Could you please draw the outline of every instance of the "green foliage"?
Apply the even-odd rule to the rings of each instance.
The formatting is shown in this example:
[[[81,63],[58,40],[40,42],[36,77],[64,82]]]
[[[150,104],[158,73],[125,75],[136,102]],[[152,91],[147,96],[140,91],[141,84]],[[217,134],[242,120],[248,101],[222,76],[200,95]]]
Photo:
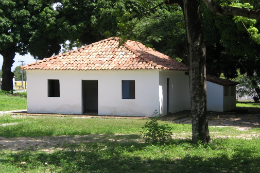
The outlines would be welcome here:
[[[252,39],[252,35],[248,34],[248,27],[250,30],[250,26],[254,26],[250,32],[254,32],[255,28],[259,28],[259,24],[254,20],[241,17],[223,16],[219,16],[212,13],[207,7],[203,7],[203,20],[205,25],[205,29],[207,52],[207,73],[212,75],[219,76],[222,72],[226,78],[234,78],[238,76],[238,71],[240,71],[240,74],[251,74],[259,70],[259,63],[260,51],[258,42]],[[247,75],[251,77],[253,75]]]
[[[85,1],[79,2],[74,0],[72,1],[64,1],[56,8],[59,13],[57,20],[57,25],[62,26],[63,29],[57,33],[63,38],[67,38],[70,41],[65,50],[71,49],[76,44],[89,44],[111,36],[120,36],[123,42],[127,39],[137,40],[148,46],[155,48],[155,49],[172,57],[178,57],[183,59],[185,56],[185,26],[181,9],[179,7],[163,6],[154,9],[152,8],[160,3],[156,1],[146,1],[128,0],[108,1],[100,0],[95,2],[93,1]]]
[[[158,112],[156,110],[154,113],[155,117],[147,121],[143,127],[142,128],[141,135],[142,133],[143,138],[145,138],[145,142],[150,143],[150,142],[154,144],[160,143],[163,144],[167,142],[169,142],[169,140],[173,138],[171,137],[172,133],[172,127],[171,127],[167,124],[159,125],[158,120],[159,119],[161,115],[158,116]]]
[[[35,57],[36,55],[40,59],[59,53],[60,47],[59,43],[63,41],[56,32],[59,30],[56,24],[56,19],[58,12],[54,10],[52,6],[53,2],[50,0],[42,1],[44,0],[0,0],[0,53],[3,57],[4,61],[2,71],[3,69],[3,74],[2,89],[7,90],[12,90],[12,82],[13,74],[11,71],[11,67],[14,61],[15,53],[18,53],[22,55],[29,53]]]
[[[22,81],[22,72],[23,74],[23,79],[25,82],[26,76],[26,71],[21,70],[21,67],[20,69],[21,66],[17,66],[13,72],[14,73],[15,81]]]
[[[260,36],[259,32],[257,28],[253,26],[251,26],[246,30],[250,33],[252,40],[253,40],[257,43],[260,44]]]
[[[0,90],[0,94],[4,95],[2,94],[8,95],[12,95],[13,93],[13,91],[8,91]]]
[[[142,18],[136,25],[133,31],[134,38],[139,41],[146,45],[155,49],[173,58],[181,58],[185,63],[186,57],[186,50],[185,48],[186,44],[186,40],[185,25],[183,16],[182,11],[179,7],[170,7],[162,6],[157,9],[152,13]]]
[[[54,25],[55,16],[57,13],[52,8],[52,3],[47,1],[27,0],[2,0],[0,3],[0,18],[1,22],[0,37],[0,53],[12,47],[14,51],[19,53],[22,55],[28,53],[28,51],[32,51],[32,55],[41,56],[42,50],[46,50],[46,44],[43,48],[44,43],[41,47],[37,47],[40,40],[43,43],[48,38],[49,34],[46,33],[51,32],[49,28],[50,25]],[[47,29],[49,31],[42,32]],[[31,49],[36,49],[34,51]],[[35,43],[37,46],[34,46]]]
[[[118,32],[117,26],[119,21],[123,20],[129,17],[133,17],[135,13],[136,14],[141,13],[144,9],[139,1],[135,0],[116,0],[118,1],[111,0],[85,1],[71,0],[69,1],[65,0],[61,0],[59,5],[57,6],[57,10],[59,13],[57,21],[57,25],[63,28],[58,31],[58,35],[69,40],[72,44],[78,41],[82,44],[89,44],[98,41],[107,37],[116,36]]]
[[[235,2],[231,0],[229,2],[226,0],[219,0],[223,2],[219,4],[221,5],[224,6],[229,6],[239,8],[244,8],[253,9],[253,6],[249,3],[241,3],[237,2],[239,1]]]
[[[252,40],[256,42],[258,44],[260,44],[260,35],[256,26],[257,22],[255,19],[252,19],[240,16],[234,16],[233,19],[236,23],[242,23],[245,28],[248,32]],[[250,1],[250,3],[244,3],[244,1],[240,2],[239,1],[225,0],[220,0],[220,5],[225,6],[229,6],[239,8],[256,9],[256,11],[259,7],[258,6],[258,1]]]

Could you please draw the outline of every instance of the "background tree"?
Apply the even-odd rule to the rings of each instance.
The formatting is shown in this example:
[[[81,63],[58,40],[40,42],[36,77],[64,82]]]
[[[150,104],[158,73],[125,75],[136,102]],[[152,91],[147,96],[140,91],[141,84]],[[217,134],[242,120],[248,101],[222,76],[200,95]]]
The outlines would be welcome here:
[[[21,67],[20,69],[21,66],[17,66],[14,71],[13,74],[14,72],[15,81],[22,81],[22,72],[23,74],[23,81],[27,80],[26,79],[26,71],[21,70]]]
[[[69,0],[71,1],[64,0],[60,0],[56,8],[59,13],[57,20],[57,24],[60,28],[58,34],[61,38],[65,38],[70,41],[70,45],[81,45],[88,44],[99,41],[108,37],[117,35],[118,31],[117,25],[118,25],[117,13],[120,11],[124,13],[131,11],[130,13],[139,14],[146,10],[142,7],[140,2],[136,0],[107,0],[109,1],[103,0],[94,1],[90,0]]]
[[[2,74],[2,90],[9,91],[13,90],[13,86],[12,79],[14,75],[11,71],[11,69],[14,59],[16,53],[23,55],[29,52],[33,55],[42,58],[46,55],[51,55],[54,53],[58,53],[60,48],[55,37],[56,34],[52,33],[51,31],[55,30],[55,15],[57,14],[52,8],[52,1],[50,0],[0,0],[0,21],[1,19],[0,28],[0,53],[3,57]]]
[[[117,31],[117,17],[114,15],[118,10],[125,11],[129,10],[134,13],[138,13],[145,10],[140,5],[140,1],[128,1],[120,0],[116,1],[112,0],[108,1],[102,0],[97,1],[87,0],[60,0],[55,1],[49,0],[0,0],[0,17],[1,21],[0,34],[0,53],[3,57],[3,64],[2,68],[3,72],[2,76],[3,80],[3,84],[2,89],[8,91],[13,89],[12,79],[14,75],[11,71],[12,64],[16,53],[23,55],[29,53],[35,57],[41,59],[52,56],[53,53],[58,54],[60,50],[60,44],[63,44],[67,40],[71,42],[70,48],[73,44],[82,45],[92,43],[113,35],[116,35]],[[52,8],[53,3],[58,3],[56,10]]]
[[[259,29],[259,24],[253,20],[236,20],[236,17],[230,16],[217,16],[212,13],[209,9],[203,8],[204,19],[203,19],[205,26],[207,54],[207,74],[218,76],[223,73],[226,78],[236,78],[240,74],[243,79],[241,78],[240,82],[243,87],[238,85],[240,93],[245,93],[250,90],[254,88],[254,92],[248,92],[250,95],[255,94],[256,99],[257,101],[260,95],[260,88],[259,88],[257,76],[260,76],[260,63],[260,45],[253,39],[247,28],[248,28],[252,25]],[[246,81],[249,84],[245,84]]]
[[[156,50],[165,54],[173,58],[184,61],[187,65],[186,35],[185,34],[185,25],[183,16],[181,8],[176,6],[162,6],[154,10],[154,13],[152,13],[148,16],[144,17],[135,27],[133,31],[134,38],[138,41],[143,43],[143,44],[156,49]]]

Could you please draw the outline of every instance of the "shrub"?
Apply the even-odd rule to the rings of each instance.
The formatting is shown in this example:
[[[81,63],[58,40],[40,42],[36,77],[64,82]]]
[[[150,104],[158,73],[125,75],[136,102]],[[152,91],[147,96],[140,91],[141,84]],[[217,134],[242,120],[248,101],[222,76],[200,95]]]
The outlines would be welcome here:
[[[148,143],[154,143],[152,144],[160,143],[162,144],[167,142],[171,139],[172,131],[172,127],[171,127],[167,124],[159,125],[158,120],[161,116],[160,114],[159,116],[157,111],[154,112],[155,117],[148,120],[142,128],[142,129],[141,133],[143,138],[145,138],[145,142]]]

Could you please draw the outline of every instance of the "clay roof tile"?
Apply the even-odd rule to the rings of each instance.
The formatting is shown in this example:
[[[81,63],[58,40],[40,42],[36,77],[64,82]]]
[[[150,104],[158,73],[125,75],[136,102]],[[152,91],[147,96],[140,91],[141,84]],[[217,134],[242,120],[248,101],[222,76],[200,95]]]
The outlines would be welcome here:
[[[60,70],[90,70],[88,69],[95,70],[105,69],[116,70],[121,69],[125,70],[144,69],[153,69],[176,70],[186,71],[188,70],[187,66],[165,55],[150,48],[145,47],[142,43],[134,41],[128,40],[122,45],[118,48],[119,44],[119,38],[115,37],[112,37],[107,39],[84,46],[76,50],[72,50],[68,52],[48,58],[41,60],[37,62],[26,65],[20,68],[27,70],[33,70],[37,69],[46,70],[53,70],[51,69]]]

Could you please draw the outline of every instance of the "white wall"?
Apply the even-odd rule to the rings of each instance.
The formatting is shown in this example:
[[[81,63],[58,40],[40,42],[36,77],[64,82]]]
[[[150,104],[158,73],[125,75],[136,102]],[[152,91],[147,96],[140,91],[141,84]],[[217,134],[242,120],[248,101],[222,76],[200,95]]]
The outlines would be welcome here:
[[[98,115],[112,115],[135,116],[151,116],[154,111],[159,109],[159,70],[120,70],[88,71],[75,71],[69,70],[65,71],[51,70],[46,71],[44,70],[27,70],[27,77],[28,84],[27,93],[27,109],[28,113],[51,113],[74,114],[82,114],[82,80],[98,80]],[[122,80],[135,80],[135,99],[122,99]],[[48,97],[48,79],[59,79],[60,83],[60,97]]]
[[[190,101],[188,80],[189,76],[184,74],[186,73],[182,71],[176,71],[167,70],[163,71],[160,71],[159,89],[160,107],[160,114],[166,115],[167,113],[167,78],[169,78],[169,112],[173,113],[176,112],[184,110],[189,110],[190,108]]]
[[[236,90],[235,85],[233,86],[224,86],[207,81],[207,107],[208,111],[218,111],[220,112],[234,110],[236,109]],[[233,87],[233,91],[231,88]],[[225,91],[226,89],[226,93],[225,95]]]
[[[207,110],[210,111],[217,111],[222,112],[223,110],[223,98],[224,94],[223,87],[222,85],[217,84],[207,81]]]

